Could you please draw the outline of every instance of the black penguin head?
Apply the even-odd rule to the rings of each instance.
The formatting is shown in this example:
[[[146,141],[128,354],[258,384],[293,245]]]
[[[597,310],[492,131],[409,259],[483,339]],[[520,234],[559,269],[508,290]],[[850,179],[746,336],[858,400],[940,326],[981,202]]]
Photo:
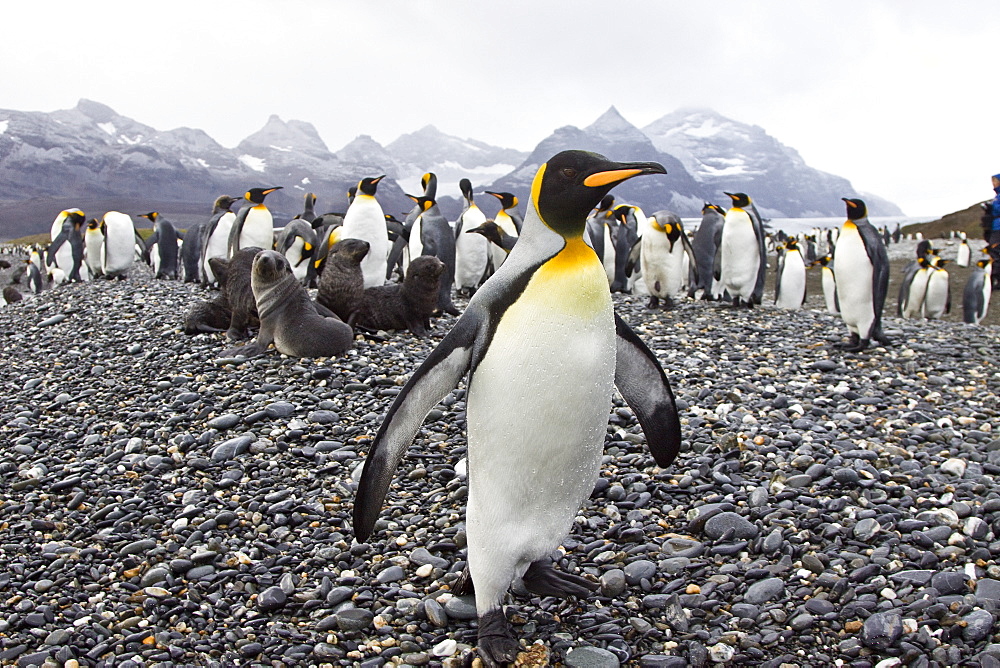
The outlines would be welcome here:
[[[317,199],[316,195],[310,192],[305,194],[306,207],[312,207],[316,204]]]
[[[867,208],[863,200],[855,198],[842,198],[846,205],[847,209],[847,216],[848,220],[860,220],[867,217]]]
[[[253,188],[248,191],[244,196],[245,199],[255,204],[262,204],[266,196],[272,192],[282,188],[283,187],[271,187]]]
[[[467,233],[474,233],[479,234],[484,237],[489,241],[499,246],[502,246],[502,238],[500,234],[499,227],[491,218],[475,228],[468,230]]]
[[[153,222],[155,222],[159,216],[159,212],[150,212],[148,213],[140,214],[140,217],[146,218]]]
[[[517,199],[512,193],[506,192],[483,191],[487,194],[496,197],[499,201],[501,205],[501,208],[505,210],[513,207],[517,205]]]
[[[798,244],[797,240],[793,237],[785,241],[785,246],[787,250],[798,250]]]
[[[598,212],[602,212],[611,210],[614,205],[615,200],[615,196],[609,193],[602,198],[597,208]]]
[[[576,150],[569,150],[557,154],[540,167],[532,183],[531,193],[535,208],[539,216],[546,225],[565,237],[581,235],[588,214],[614,186],[630,178],[644,174],[666,174],[665,168],[657,162],[614,162],[599,154]]]
[[[469,202],[473,201],[472,185],[470,180],[466,178],[462,178],[459,183],[460,190],[462,194]]]
[[[429,197],[423,196],[416,196],[407,194],[406,196],[411,199],[415,202],[422,212],[427,211],[430,207],[434,205],[435,200]]]
[[[820,265],[823,266],[828,266],[832,258],[829,254],[823,256],[818,258],[813,262],[809,265],[812,266]]]
[[[357,191],[365,195],[374,196],[376,193],[378,183],[386,176],[382,175],[377,177],[367,177],[361,180],[359,183]]]
[[[747,194],[743,193],[735,193],[725,192],[723,193],[732,199],[734,207],[743,208],[750,206],[751,200]]]
[[[73,229],[78,229],[84,224],[86,219],[85,214],[81,211],[70,211],[64,220],[64,226],[68,221]]]
[[[92,218],[87,222],[87,226],[88,230],[96,230],[100,228],[100,222],[96,218]]]

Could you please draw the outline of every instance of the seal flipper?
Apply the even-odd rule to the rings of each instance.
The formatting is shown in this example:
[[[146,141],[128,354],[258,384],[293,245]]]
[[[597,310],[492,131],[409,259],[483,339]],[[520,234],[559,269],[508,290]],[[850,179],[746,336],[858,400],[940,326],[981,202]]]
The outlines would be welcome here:
[[[353,513],[354,532],[358,542],[364,542],[370,536],[397,466],[428,413],[460,380],[469,368],[480,320],[476,314],[467,310],[451,331],[413,374],[388,411],[365,461],[364,469],[357,491]]]
[[[540,596],[552,596],[564,598],[571,597],[585,598],[598,589],[600,586],[580,576],[557,571],[552,565],[551,560],[546,558],[531,563],[522,578],[525,588],[530,592]]]
[[[615,384],[626,402],[636,415],[656,463],[662,467],[669,465],[678,454],[681,442],[681,430],[674,397],[665,374],[652,352],[645,344],[616,313],[615,318],[617,340]]]

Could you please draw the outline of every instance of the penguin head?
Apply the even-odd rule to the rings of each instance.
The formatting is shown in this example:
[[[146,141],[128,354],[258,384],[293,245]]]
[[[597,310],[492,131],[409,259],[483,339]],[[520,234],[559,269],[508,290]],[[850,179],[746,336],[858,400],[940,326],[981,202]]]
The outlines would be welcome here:
[[[818,258],[809,265],[812,266],[824,266],[824,267],[828,266],[832,258],[829,254],[823,256]]]
[[[483,191],[487,194],[496,197],[499,201],[501,205],[501,208],[505,210],[513,207],[517,205],[517,198],[512,193],[506,192]]]
[[[708,213],[713,212],[723,215],[726,213],[720,206],[710,203],[706,202],[702,209],[702,214],[704,215]]]
[[[612,216],[613,220],[619,221],[623,224],[627,224],[628,215],[632,211],[632,207],[629,205],[621,205],[614,208],[612,212]]]
[[[386,175],[381,175],[377,177],[368,177],[364,178],[359,182],[357,192],[369,196],[375,196],[378,184]]]
[[[215,200],[214,207],[222,211],[228,211],[239,198],[227,195],[222,195]]]
[[[73,229],[79,229],[85,222],[86,218],[84,213],[79,210],[73,210],[68,212],[64,222],[64,226],[67,222],[72,225]]]
[[[272,192],[283,188],[279,186],[277,187],[262,187],[249,189],[244,196],[246,200],[255,204],[263,204],[265,197]]]
[[[93,218],[88,221],[87,226],[88,231],[96,231],[100,229],[101,223],[95,218]]]
[[[725,192],[723,193],[732,199],[734,207],[743,208],[750,206],[751,200],[747,194],[743,193],[735,193]]]
[[[472,202],[473,198],[472,186],[471,182],[468,178],[464,178],[460,180],[459,185],[460,190],[467,201]]]
[[[305,194],[305,199],[307,206],[311,207],[315,205],[317,198],[315,194],[310,192]]]
[[[407,194],[406,196],[415,202],[419,208],[421,212],[427,211],[430,207],[434,205],[435,201],[434,199],[424,196],[416,196]]]
[[[952,261],[944,258],[937,257],[933,262],[935,267],[942,269],[946,265]]]
[[[785,243],[785,248],[790,251],[794,251],[798,250],[798,241],[793,237],[788,239]]]
[[[493,219],[489,219],[477,227],[466,231],[469,233],[474,233],[479,234],[484,237],[489,241],[499,246],[502,246],[502,239],[499,231],[499,227]]]
[[[847,216],[848,220],[860,220],[867,217],[867,208],[865,203],[863,200],[855,198],[842,198],[846,205],[847,211]]]
[[[551,229],[566,237],[582,235],[587,215],[614,186],[630,178],[644,174],[666,174],[665,168],[657,162],[614,162],[599,154],[577,150],[561,151],[538,169],[531,188],[532,201],[540,219]]]
[[[436,174],[428,172],[424,174],[421,178],[421,187],[426,191],[428,185],[432,183],[432,182],[436,184],[437,179]]]
[[[140,214],[140,217],[146,218],[155,223],[159,216],[159,212],[148,212],[150,213]]]
[[[598,212],[606,212],[612,209],[614,205],[615,199],[614,195],[610,194],[606,194],[601,200],[597,208]]]

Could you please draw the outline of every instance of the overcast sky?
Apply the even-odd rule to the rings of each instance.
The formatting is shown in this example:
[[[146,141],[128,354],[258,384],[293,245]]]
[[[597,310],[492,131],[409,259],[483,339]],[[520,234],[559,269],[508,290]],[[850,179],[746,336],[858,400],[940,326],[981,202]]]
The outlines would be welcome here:
[[[119,2],[38,0],[5,6],[0,51],[0,108],[35,111],[71,108],[83,97],[107,104],[119,113],[162,130],[183,126],[202,128],[223,145],[232,146],[262,127],[270,114],[313,123],[331,151],[366,133],[384,145],[429,123],[450,134],[528,151],[560,125],[587,126],[612,104],[639,128],[681,106],[709,107],[737,121],[759,125],[783,143],[797,149],[810,166],[848,178],[858,190],[876,193],[898,203],[908,215],[944,214],[992,196],[989,176],[1000,171],[1000,1],[751,1],[505,0],[501,3],[454,0],[339,2],[330,0]]]

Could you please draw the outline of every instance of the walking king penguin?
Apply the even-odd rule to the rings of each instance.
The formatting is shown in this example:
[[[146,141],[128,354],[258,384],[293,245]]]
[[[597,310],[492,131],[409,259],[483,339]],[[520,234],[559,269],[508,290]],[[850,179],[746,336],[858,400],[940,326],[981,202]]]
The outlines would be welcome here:
[[[282,187],[253,188],[246,192],[244,198],[250,203],[240,208],[233,222],[228,244],[228,254],[230,258],[240,249],[250,247],[258,247],[268,250],[272,249],[274,242],[273,216],[264,203],[267,195],[281,188]]]
[[[968,279],[963,292],[963,319],[965,323],[979,324],[986,314],[988,309],[992,290],[990,275],[991,271],[991,262],[988,258],[977,261]]]
[[[733,301],[734,306],[744,305],[750,307],[761,302],[767,265],[763,224],[748,195],[741,193],[727,193],[734,205],[726,212],[721,239],[721,278],[722,288],[728,292]]]
[[[366,459],[354,507],[354,531],[360,542],[369,539],[395,470],[429,411],[468,373],[467,408],[469,497],[467,506],[468,572],[477,599],[479,655],[487,666],[513,661],[521,648],[503,611],[503,596],[518,577],[529,591],[542,596],[587,596],[598,584],[553,568],[548,557],[566,535],[582,503],[592,492],[601,460],[613,389],[615,384],[638,419],[658,466],[671,464],[680,446],[680,425],[668,380],[652,352],[614,312],[608,282],[600,261],[582,237],[588,212],[615,185],[637,175],[666,173],[659,163],[619,163],[584,151],[564,151],[541,166],[534,177],[521,238],[499,270],[475,294],[454,327],[406,383],[386,415]]]
[[[369,251],[362,261],[361,266],[364,277],[364,288],[380,286],[386,283],[389,243],[385,217],[381,206],[375,198],[378,184],[385,176],[367,177],[360,181],[356,194],[345,215],[343,224],[337,237],[337,241],[349,238],[361,239],[369,243]]]
[[[134,248],[136,236],[136,232],[133,221],[129,215],[115,211],[109,211],[103,216],[101,227],[104,237],[102,260],[103,275],[108,278],[124,279],[135,260]]]
[[[840,310],[836,290],[836,282],[832,255],[828,254],[816,259],[810,266],[821,266],[821,283],[824,295],[825,304],[827,312],[833,314],[839,314]]]
[[[960,243],[957,250],[956,261],[957,266],[967,267],[969,265],[971,257],[971,250],[968,244],[966,232],[959,232]]]
[[[700,298],[706,300],[713,300],[719,298],[722,293],[717,281],[714,277],[714,266],[721,238],[725,212],[721,207],[706,202],[702,210],[702,222],[694,234],[692,242],[692,247],[696,262],[698,280],[691,287],[689,291],[689,297],[700,297],[696,293],[701,290]]]
[[[881,238],[867,218],[867,208],[863,200],[843,198],[847,207],[847,218],[838,237],[834,252],[836,290],[842,317],[850,333],[850,342],[838,345],[848,352],[855,352],[865,349],[873,338],[885,345],[890,342],[882,332],[881,319],[889,282],[889,266],[887,250]]]
[[[486,276],[490,257],[490,242],[480,234],[463,234],[463,232],[477,228],[486,221],[485,215],[474,202],[473,188],[470,179],[463,178],[459,185],[465,202],[465,206],[456,223],[454,232],[456,241],[455,280],[455,290],[474,293]]]

